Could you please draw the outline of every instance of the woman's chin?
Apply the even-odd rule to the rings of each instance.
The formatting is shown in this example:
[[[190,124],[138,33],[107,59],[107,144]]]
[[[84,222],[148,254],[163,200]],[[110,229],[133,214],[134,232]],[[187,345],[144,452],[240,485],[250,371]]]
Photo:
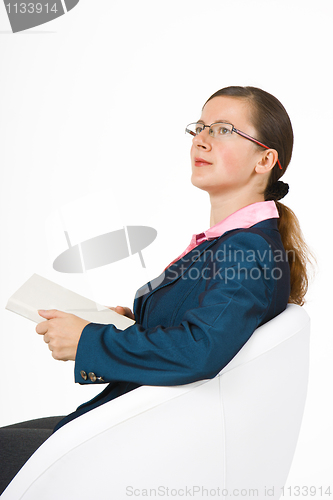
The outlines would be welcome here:
[[[207,176],[200,175],[200,174],[196,172],[192,172],[191,178],[191,182],[194,186],[204,190],[206,185],[208,187],[209,182],[206,182],[209,180],[205,177]]]
[[[191,180],[192,185],[198,188],[203,190],[207,190],[208,186],[207,187],[207,182],[201,179],[196,178],[198,177],[192,175]]]
[[[203,177],[195,174],[196,173],[192,173],[191,180],[192,185],[200,189],[209,192],[207,193],[214,192],[217,188],[218,190],[218,186],[216,186],[216,183],[209,182],[209,180],[208,179]]]

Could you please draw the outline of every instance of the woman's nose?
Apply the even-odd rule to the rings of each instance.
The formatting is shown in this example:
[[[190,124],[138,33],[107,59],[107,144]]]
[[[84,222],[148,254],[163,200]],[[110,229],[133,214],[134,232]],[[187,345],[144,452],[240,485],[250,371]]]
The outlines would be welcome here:
[[[209,129],[205,129],[193,138],[193,145],[206,150],[211,148],[211,138],[209,134]]]

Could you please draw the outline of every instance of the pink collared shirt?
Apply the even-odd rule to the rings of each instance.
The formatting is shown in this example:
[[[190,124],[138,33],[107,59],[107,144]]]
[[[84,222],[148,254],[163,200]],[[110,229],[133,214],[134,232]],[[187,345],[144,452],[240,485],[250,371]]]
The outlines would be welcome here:
[[[251,204],[233,213],[207,230],[201,233],[193,235],[190,243],[183,253],[171,262],[165,269],[166,269],[189,252],[194,248],[204,241],[216,238],[228,231],[235,229],[248,228],[264,220],[272,218],[279,218],[278,210],[274,201],[265,201]]]

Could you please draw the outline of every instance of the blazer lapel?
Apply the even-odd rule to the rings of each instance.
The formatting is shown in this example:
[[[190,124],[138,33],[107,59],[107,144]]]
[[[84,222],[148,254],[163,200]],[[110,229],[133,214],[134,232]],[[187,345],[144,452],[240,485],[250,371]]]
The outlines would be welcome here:
[[[205,241],[193,249],[188,253],[169,267],[158,277],[144,285],[139,289],[137,290],[134,301],[134,309],[136,312],[143,311],[145,303],[150,295],[163,287],[168,285],[174,282],[186,273],[190,268],[201,256],[207,249],[215,243],[218,237],[211,240]]]

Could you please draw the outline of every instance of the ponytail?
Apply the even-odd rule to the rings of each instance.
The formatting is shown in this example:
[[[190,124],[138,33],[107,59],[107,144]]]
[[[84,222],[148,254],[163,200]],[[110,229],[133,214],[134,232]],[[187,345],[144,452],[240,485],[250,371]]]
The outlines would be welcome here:
[[[278,227],[284,247],[286,251],[290,269],[290,279],[291,289],[289,299],[289,303],[303,305],[305,301],[304,298],[308,288],[308,278],[307,265],[309,261],[310,251],[303,237],[299,222],[295,214],[290,208],[278,201],[275,202],[279,213]]]

